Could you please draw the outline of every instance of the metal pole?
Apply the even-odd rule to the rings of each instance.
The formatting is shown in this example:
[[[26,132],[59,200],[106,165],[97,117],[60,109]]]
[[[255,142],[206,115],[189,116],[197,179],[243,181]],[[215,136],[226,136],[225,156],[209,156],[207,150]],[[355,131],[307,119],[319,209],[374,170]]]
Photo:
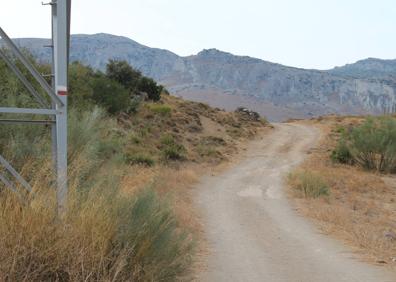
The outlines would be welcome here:
[[[47,125],[51,125],[55,123],[55,121],[51,120],[35,120],[17,119],[4,119],[0,118],[0,124],[38,124]]]
[[[68,191],[67,182],[67,99],[68,83],[67,79],[69,58],[70,20],[71,0],[52,0],[52,33],[53,63],[52,69],[54,74],[52,78],[52,88],[44,78],[24,56],[4,31],[0,28],[0,36],[11,51],[21,62],[28,70],[34,78],[51,98],[52,106],[50,110],[45,108],[39,109],[4,107],[0,107],[0,113],[19,114],[34,114],[55,116],[55,120],[32,120],[10,119],[0,119],[0,122],[7,123],[11,123],[56,124],[52,128],[53,156],[56,170],[58,213],[61,216],[65,214],[67,206],[67,195]],[[42,106],[47,106],[45,101],[34,88],[33,86],[19,70],[14,64],[4,53],[0,53],[0,57],[5,61],[31,93]],[[10,164],[1,157],[0,162],[28,191],[32,191],[30,185],[14,170]],[[15,186],[8,180],[6,176],[0,173],[0,181],[2,182],[12,190],[16,191]]]
[[[42,76],[29,61],[21,52],[8,36],[0,26],[0,35],[3,40],[10,50],[21,62],[28,70],[35,79],[40,85],[47,93],[56,104],[62,106],[63,104],[61,100],[53,91],[53,90]]]
[[[15,74],[28,90],[36,99],[37,101],[42,107],[47,108],[48,104],[40,95],[35,89],[33,86],[26,78],[17,67],[0,49],[0,58],[1,58],[5,61],[8,66]]]
[[[57,192],[58,212],[61,216],[65,214],[67,207],[67,196],[68,192],[67,181],[67,97],[68,83],[67,79],[68,65],[68,33],[69,29],[68,14],[69,9],[68,4],[71,3],[67,0],[57,0],[53,10],[53,28],[54,32],[53,36],[54,54],[55,86],[56,94],[63,104],[57,104],[56,108],[59,112],[56,116],[57,162]]]
[[[62,112],[59,112],[61,111],[50,109],[42,109],[24,108],[4,107],[0,107],[0,113],[15,114],[24,114],[43,115],[54,115]]]
[[[0,163],[10,174],[16,178],[19,182],[27,191],[31,192],[32,190],[31,186],[27,182],[4,158],[0,155]]]
[[[55,74],[55,67],[54,62],[55,64],[54,51],[54,26],[56,10],[56,5],[54,5],[51,1],[51,47],[51,73],[52,73],[51,80],[51,85],[53,89],[54,92],[56,92],[55,77],[54,72]],[[56,178],[57,172],[57,135],[56,116],[55,116],[53,117],[52,118],[53,122],[51,126],[51,137],[52,143],[51,145],[52,155],[53,171]],[[56,109],[56,105],[57,104],[52,101],[51,106],[52,109]]]

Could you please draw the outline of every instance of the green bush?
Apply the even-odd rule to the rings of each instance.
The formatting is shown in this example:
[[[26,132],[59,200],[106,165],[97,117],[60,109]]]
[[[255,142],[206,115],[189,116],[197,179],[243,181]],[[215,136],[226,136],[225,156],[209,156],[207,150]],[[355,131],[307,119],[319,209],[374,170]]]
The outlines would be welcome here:
[[[137,113],[139,108],[143,101],[144,100],[142,96],[133,96],[130,101],[129,112],[132,113]]]
[[[396,172],[396,119],[392,117],[372,117],[366,119],[364,123],[352,129],[343,136],[340,140],[338,146],[333,154],[335,160],[356,163],[364,168],[381,172]]]
[[[140,71],[136,70],[125,61],[110,60],[106,67],[106,76],[111,79],[119,83],[129,90],[132,95],[138,95],[143,92],[147,94],[148,99],[154,101],[159,101],[161,96],[162,92],[165,92],[163,86],[157,84],[153,79],[143,76]]]
[[[131,91],[136,91],[140,80],[142,76],[141,72],[134,69],[125,61],[110,60],[106,66],[106,76],[111,79],[119,83]]]
[[[93,93],[93,100],[98,104],[104,107],[109,113],[114,114],[121,112],[125,112],[129,110],[131,101],[130,96],[128,92],[122,85],[115,81],[102,76],[98,76],[92,83]]]
[[[353,157],[344,139],[341,139],[334,150],[333,150],[331,154],[331,158],[333,162],[337,162],[345,164],[351,164],[355,161],[353,161]]]
[[[94,91],[92,85],[94,81],[95,77],[95,73],[90,67],[82,65],[81,63],[75,62],[69,65],[69,77],[68,75],[69,83],[69,96],[68,102],[71,107],[75,108],[84,109],[88,109],[94,105],[93,101],[93,97]]]
[[[155,163],[154,159],[147,155],[142,153],[137,153],[139,154],[127,154],[126,157],[126,162],[129,164],[134,165],[138,165],[153,166]]]
[[[95,106],[94,108],[84,111],[73,108],[69,108],[68,131],[68,158],[70,171],[73,175],[74,181],[80,180],[83,185],[88,186],[86,182],[89,178],[91,183],[97,171],[104,163],[112,163],[112,160],[118,159],[121,152],[122,140],[115,130],[117,127],[116,121],[108,116],[104,110]],[[46,166],[51,161],[51,146],[50,127],[38,125],[34,126],[20,125],[14,126],[4,125],[0,125],[0,150],[9,162],[19,171],[24,171],[24,177],[28,180],[35,178],[36,170],[30,169],[23,170],[25,165],[29,164],[36,168]],[[83,161],[83,166],[75,165]]]
[[[130,264],[129,270],[138,265],[140,266],[136,275],[139,281],[176,281],[179,276],[186,273],[192,261],[192,253],[194,249],[194,243],[192,240],[191,235],[179,228],[178,223],[168,203],[158,197],[156,193],[151,189],[147,189],[136,196],[136,199],[132,205],[126,200],[121,210],[118,232],[115,240],[121,243],[116,245],[131,249],[131,256],[126,262]]]
[[[181,160],[185,159],[185,155],[186,151],[185,147],[181,144],[176,143],[173,136],[168,134],[166,134],[161,138],[161,142],[162,146],[161,150],[163,154],[165,160]]]
[[[185,159],[185,149],[183,145],[177,144],[176,144],[169,146],[165,147],[162,151],[165,159],[168,160],[181,160]]]
[[[327,196],[331,193],[328,185],[324,179],[320,175],[316,173],[305,171],[296,172],[289,175],[289,182],[293,188],[302,193],[304,197],[311,198],[317,198],[323,196]]]
[[[138,85],[138,90],[142,92],[147,93],[149,99],[153,101],[159,101],[160,99],[161,94],[163,90],[163,86],[160,86],[152,79],[144,76],[140,78]]]

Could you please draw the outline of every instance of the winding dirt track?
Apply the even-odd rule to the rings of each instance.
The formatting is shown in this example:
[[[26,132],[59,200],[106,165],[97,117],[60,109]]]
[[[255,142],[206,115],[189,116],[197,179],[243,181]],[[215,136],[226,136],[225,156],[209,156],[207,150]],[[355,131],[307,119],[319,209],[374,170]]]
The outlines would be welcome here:
[[[308,150],[314,146],[319,136],[317,130],[307,126],[295,124],[278,124],[272,132],[259,141],[255,141],[248,152],[246,159],[234,167],[217,176],[205,178],[197,189],[196,202],[201,211],[210,252],[206,260],[207,268],[199,276],[198,281],[222,281],[311,282],[345,281],[368,282],[385,282],[396,281],[396,277],[382,268],[366,264],[357,260],[351,252],[341,244],[321,234],[306,220],[298,215],[290,206],[284,194],[283,178],[293,167],[303,160]]]

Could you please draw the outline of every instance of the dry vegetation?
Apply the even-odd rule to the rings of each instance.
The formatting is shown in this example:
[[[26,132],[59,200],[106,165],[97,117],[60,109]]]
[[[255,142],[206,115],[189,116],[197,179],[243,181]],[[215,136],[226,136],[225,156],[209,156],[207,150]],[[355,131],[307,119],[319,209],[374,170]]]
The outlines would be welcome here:
[[[237,145],[241,140],[253,137],[261,126],[266,124],[265,119],[259,122],[251,121],[243,114],[227,112],[212,108],[205,104],[191,102],[169,96],[164,95],[159,103],[147,103],[140,108],[136,116],[132,119],[127,116],[118,118],[126,132],[125,137],[128,141],[126,152],[126,159],[133,164],[143,164],[149,166],[157,164],[166,163],[176,160],[184,160],[196,163],[218,163],[226,159],[237,149]]]
[[[310,156],[297,170],[304,173],[306,178],[311,178],[308,182],[312,183],[319,182],[322,187],[327,187],[329,193],[324,193],[317,197],[310,197],[301,193],[298,184],[302,181],[296,183],[296,175],[290,179],[291,193],[295,198],[298,206],[302,213],[314,219],[325,232],[335,235],[356,248],[356,251],[362,253],[364,257],[373,262],[385,264],[395,268],[396,254],[396,177],[391,174],[382,174],[372,170],[368,170],[361,166],[334,162],[331,158],[333,150],[338,146],[343,131],[341,128],[354,128],[364,122],[364,118],[350,117],[341,118],[337,117],[328,117],[312,120],[307,122],[322,129],[322,137],[317,148],[312,151]]]
[[[48,129],[42,131],[15,129],[11,130],[1,144],[2,152],[6,152],[7,158],[13,160],[34,187],[35,193],[24,205],[13,195],[2,189],[0,217],[0,280],[11,281],[171,281],[188,279],[197,243],[199,226],[191,207],[190,189],[197,180],[199,173],[222,162],[238,150],[239,142],[252,137],[265,125],[266,121],[250,121],[248,117],[240,113],[229,113],[197,103],[190,102],[164,95],[159,102],[143,102],[135,113],[110,117],[98,108],[81,113],[72,111],[69,131],[70,191],[69,212],[61,224],[56,217],[50,156],[41,152],[49,152]],[[26,138],[37,135],[38,139],[31,145],[23,143]]]
[[[267,123],[244,112],[229,113],[198,103],[189,102],[169,96],[166,89],[130,66],[126,61],[110,61],[104,73],[78,63],[71,64],[69,68],[69,116],[68,127],[69,194],[68,211],[62,219],[56,216],[55,185],[51,159],[50,128],[39,125],[15,125],[0,124],[0,152],[17,168],[33,187],[34,193],[29,195],[21,191],[20,195],[10,192],[0,183],[0,281],[164,281],[187,280],[194,260],[199,226],[192,211],[189,194],[190,188],[200,173],[228,159],[230,155],[238,150],[238,144],[247,138],[251,138]],[[37,107],[30,94],[0,59],[0,99],[2,106]],[[32,62],[41,73],[48,73],[51,66],[38,64],[29,56]],[[0,165],[0,171],[12,180],[12,175],[7,174]],[[0,117],[11,118],[6,113]],[[38,88],[36,81],[31,83]]]

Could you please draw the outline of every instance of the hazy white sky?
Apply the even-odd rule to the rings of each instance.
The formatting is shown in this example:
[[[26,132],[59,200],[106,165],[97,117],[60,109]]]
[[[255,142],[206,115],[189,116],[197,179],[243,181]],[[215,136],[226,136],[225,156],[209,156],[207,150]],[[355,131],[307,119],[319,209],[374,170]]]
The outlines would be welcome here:
[[[387,59],[396,59],[396,0],[390,0],[171,0],[72,0],[72,33],[96,33],[103,32],[126,36],[146,45],[170,50],[180,55],[189,55],[194,54],[205,48],[215,48],[241,55],[247,55],[275,62],[298,67],[324,69],[353,62],[368,57],[377,57]],[[41,6],[41,0],[0,0],[0,25],[12,37],[50,37],[50,10],[48,6]]]

